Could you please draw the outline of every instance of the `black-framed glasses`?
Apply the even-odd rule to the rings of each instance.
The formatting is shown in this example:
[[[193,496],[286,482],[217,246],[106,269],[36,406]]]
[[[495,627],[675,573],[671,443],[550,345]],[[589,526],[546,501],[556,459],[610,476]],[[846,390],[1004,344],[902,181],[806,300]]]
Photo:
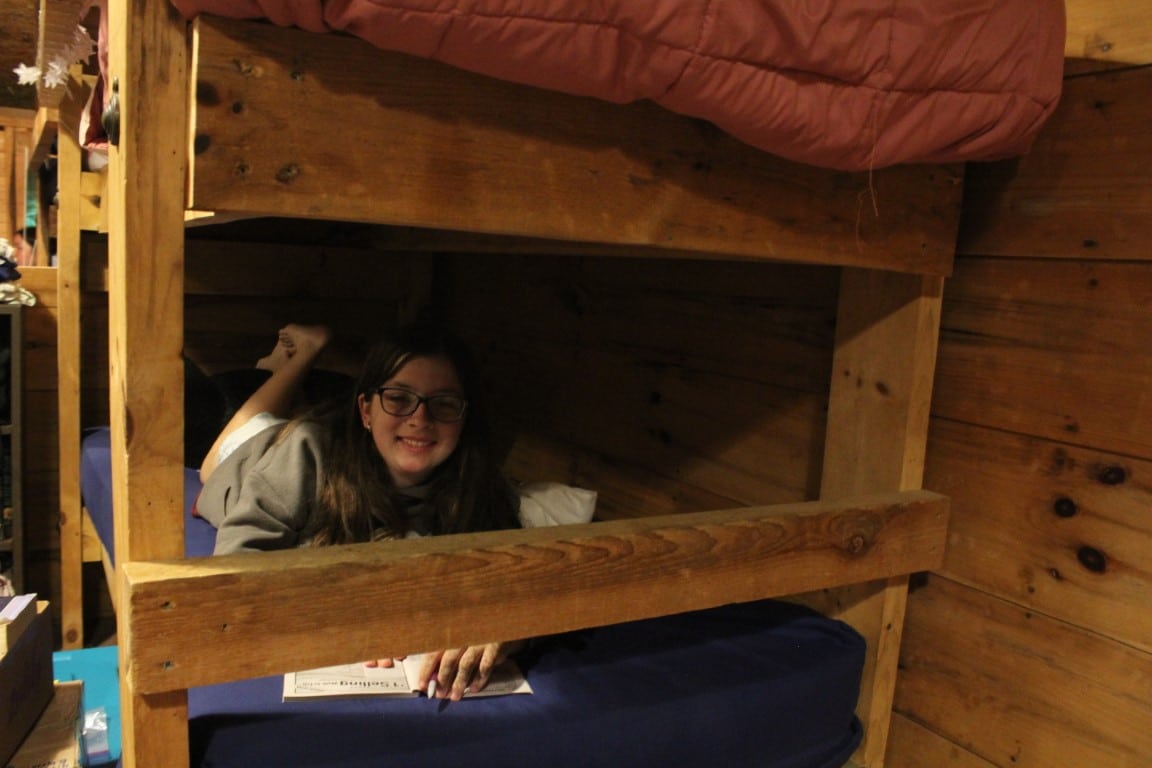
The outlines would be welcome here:
[[[416,412],[421,405],[425,405],[430,418],[439,422],[451,423],[460,421],[464,416],[467,404],[465,398],[452,394],[437,394],[424,397],[404,388],[383,386],[375,390],[384,411],[392,416],[403,417],[409,416]]]

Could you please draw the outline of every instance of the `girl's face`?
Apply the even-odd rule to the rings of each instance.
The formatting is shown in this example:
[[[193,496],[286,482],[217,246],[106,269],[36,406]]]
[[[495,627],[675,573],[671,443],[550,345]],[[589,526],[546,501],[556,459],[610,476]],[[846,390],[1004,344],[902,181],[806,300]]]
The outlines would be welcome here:
[[[374,392],[359,395],[358,402],[363,424],[371,432],[374,443],[398,488],[403,489],[418,485],[427,480],[433,471],[451,456],[458,444],[464,423],[463,419],[453,422],[437,421],[430,417],[428,402],[421,402],[413,413],[407,416],[393,416],[383,409],[380,395]],[[410,360],[382,386],[396,388],[426,398],[437,395],[451,395],[462,398],[464,394],[455,369],[450,361],[442,357],[418,357]]]

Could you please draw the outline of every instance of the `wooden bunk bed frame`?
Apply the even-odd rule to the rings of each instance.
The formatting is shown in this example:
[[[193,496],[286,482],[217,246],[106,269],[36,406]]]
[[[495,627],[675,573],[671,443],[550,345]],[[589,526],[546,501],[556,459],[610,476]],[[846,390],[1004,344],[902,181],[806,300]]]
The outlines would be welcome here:
[[[921,489],[943,281],[951,268],[962,181],[960,167],[900,167],[867,174],[836,173],[785,162],[650,105],[615,106],[503,84],[334,37],[320,38],[263,24],[201,20],[189,25],[163,0],[109,3],[110,71],[120,115],[108,182],[110,404],[124,760],[125,766],[188,765],[187,692],[193,686],[507,636],[532,636],[761,598],[798,595],[858,628],[869,647],[859,711],[866,737],[852,762],[873,768],[883,764],[909,573],[940,567],[945,546],[948,502]],[[201,210],[224,216],[311,217],[543,239],[565,249],[625,256],[671,253],[692,258],[782,261],[843,266],[819,502],[609,521],[584,526],[433,538],[384,547],[365,545],[183,561],[182,410],[171,407],[182,395],[184,228]],[[63,332],[79,315],[79,223],[62,213],[60,251],[62,551],[65,603],[79,594],[79,490],[63,490],[79,441],[78,337]],[[282,128],[275,141],[254,143],[250,116]],[[574,585],[564,574],[577,563],[588,577]],[[287,600],[309,611],[283,611]]]

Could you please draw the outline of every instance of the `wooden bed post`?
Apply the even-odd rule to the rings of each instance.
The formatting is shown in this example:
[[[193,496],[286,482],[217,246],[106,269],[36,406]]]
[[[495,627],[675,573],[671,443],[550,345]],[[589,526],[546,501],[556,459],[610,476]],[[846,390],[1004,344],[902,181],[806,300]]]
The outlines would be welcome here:
[[[115,509],[115,554],[119,578],[125,562],[183,557],[183,369],[182,365],[184,184],[187,166],[188,68],[186,25],[167,0],[110,0],[108,8],[111,96],[119,102],[119,143],[110,151],[109,200],[109,326],[111,451]],[[189,765],[186,691],[148,695],[136,694],[129,663],[133,630],[119,613],[118,638],[120,645],[124,766],[178,768]]]
[[[868,493],[920,489],[922,482],[939,327],[943,278],[848,268],[842,274],[820,498],[827,500]],[[857,711],[865,728],[864,741],[852,759],[864,768],[880,768],[884,761],[909,579],[904,576],[844,589],[830,596],[835,604],[822,606],[826,612],[855,626],[868,640],[868,653]]]
[[[90,91],[83,80],[73,75],[69,80],[67,93],[61,104],[57,138],[59,207],[57,230],[58,362],[59,466],[59,521],[61,576],[61,641],[64,649],[80,648],[83,644],[82,525],[80,478],[81,405],[80,398],[81,354],[80,324],[81,320],[80,259],[81,238],[80,196],[82,153],[79,140],[79,119]]]

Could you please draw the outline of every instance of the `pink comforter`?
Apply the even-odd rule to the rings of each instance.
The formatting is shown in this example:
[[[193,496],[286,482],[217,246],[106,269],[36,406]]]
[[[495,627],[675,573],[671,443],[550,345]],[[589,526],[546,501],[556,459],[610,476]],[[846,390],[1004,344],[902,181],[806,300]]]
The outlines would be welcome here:
[[[172,0],[186,17],[204,12],[233,17],[260,17],[314,31],[338,30],[357,35],[382,48],[411,53],[503,79],[620,102],[648,98],[673,111],[705,119],[747,143],[790,159],[830,168],[858,170],[905,163],[995,159],[1024,153],[1059,99],[1063,71],[1064,11],[1060,0],[474,0]]]

